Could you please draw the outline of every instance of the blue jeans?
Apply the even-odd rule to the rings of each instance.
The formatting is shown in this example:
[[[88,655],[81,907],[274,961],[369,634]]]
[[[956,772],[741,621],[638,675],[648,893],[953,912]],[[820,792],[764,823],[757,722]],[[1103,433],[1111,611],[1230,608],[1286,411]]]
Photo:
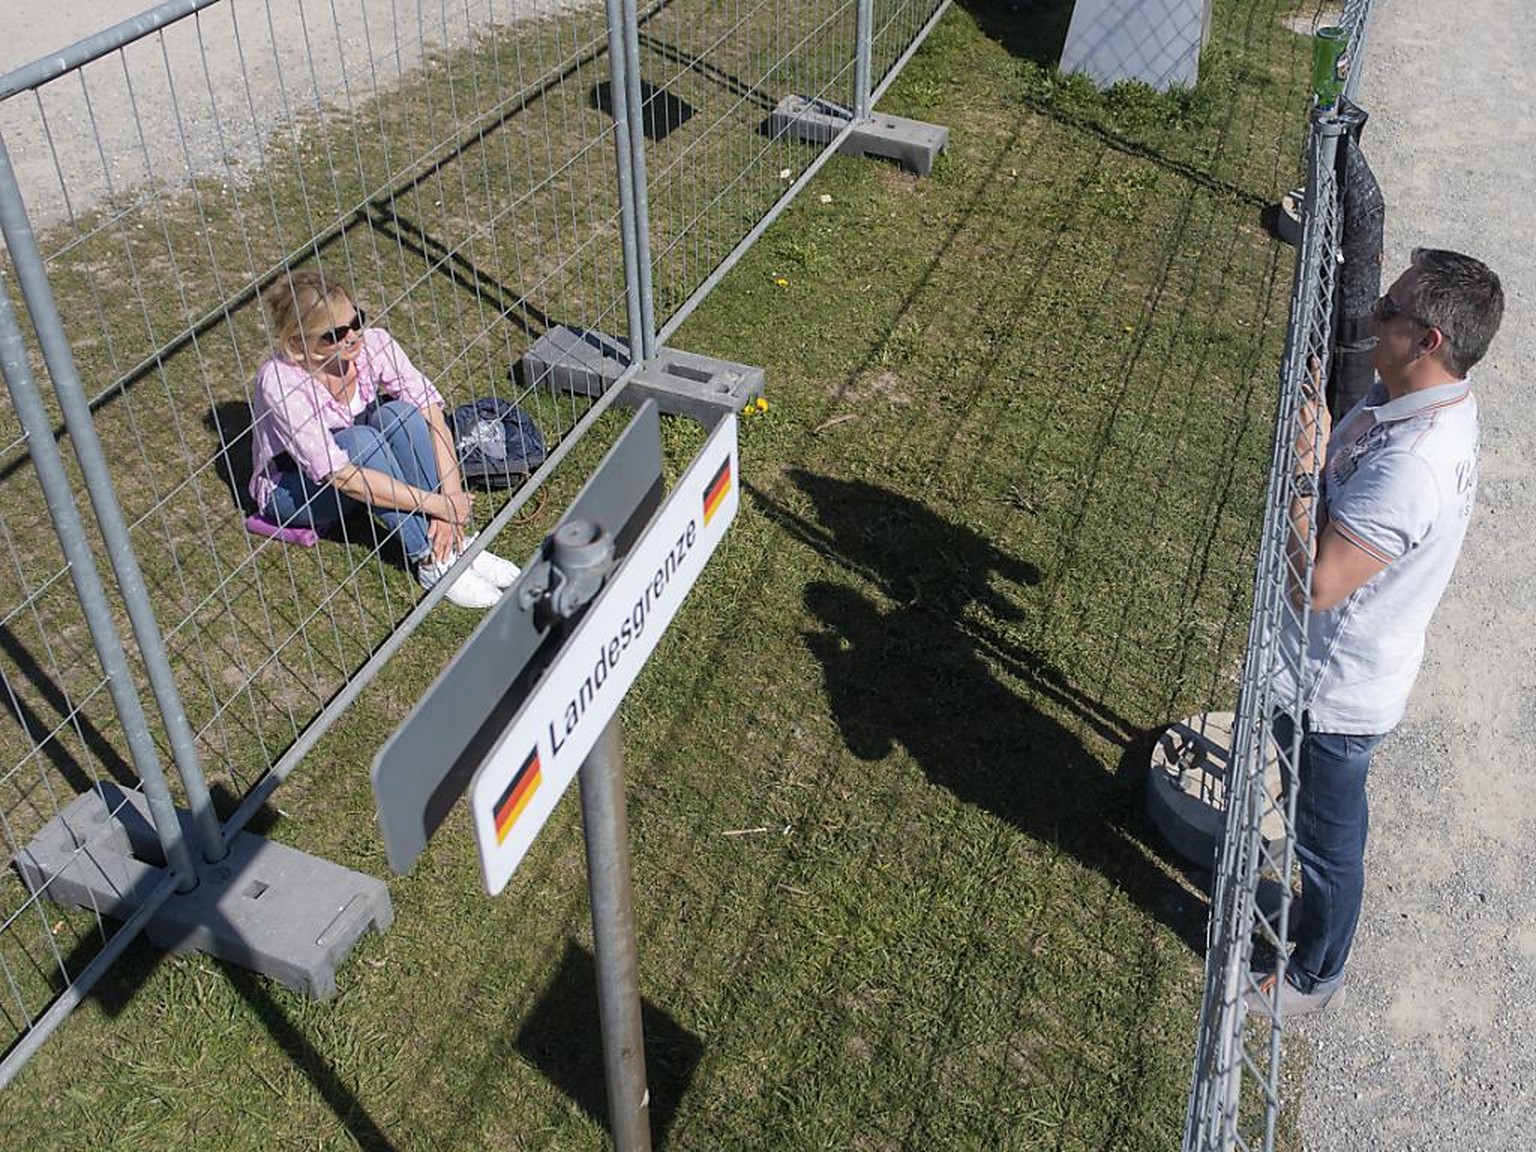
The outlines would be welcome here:
[[[1386,735],[1348,735],[1313,731],[1306,716],[1297,759],[1296,852],[1302,875],[1301,919],[1287,971],[1290,982],[1301,992],[1328,991],[1341,981],[1358,922],[1364,887],[1364,856],[1369,820],[1366,780],[1372,754]],[[1278,713],[1273,720],[1273,733],[1288,762],[1295,724],[1290,716]],[[1285,786],[1293,785],[1287,770]]]
[[[378,471],[421,490],[436,491],[439,479],[430,430],[420,410],[408,402],[375,400],[359,416],[353,426],[332,432],[334,438],[353,464]],[[299,469],[280,471],[263,515],[277,523],[307,525],[322,530],[339,522],[349,511],[365,508],[381,526],[397,534],[407,558],[421,560],[431,553],[426,517],[418,511],[384,509],[366,504],[344,494],[329,482],[314,483]]]

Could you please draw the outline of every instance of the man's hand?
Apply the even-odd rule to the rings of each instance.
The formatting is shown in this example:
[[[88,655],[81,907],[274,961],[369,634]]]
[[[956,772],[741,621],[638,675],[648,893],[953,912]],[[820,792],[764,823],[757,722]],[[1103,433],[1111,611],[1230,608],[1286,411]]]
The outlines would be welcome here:
[[[1309,381],[1303,385],[1301,405],[1298,412],[1298,430],[1295,450],[1297,472],[1311,475],[1320,469],[1325,460],[1328,441],[1331,435],[1331,417],[1326,404],[1321,377],[1321,362],[1316,356],[1311,356],[1308,365]]]

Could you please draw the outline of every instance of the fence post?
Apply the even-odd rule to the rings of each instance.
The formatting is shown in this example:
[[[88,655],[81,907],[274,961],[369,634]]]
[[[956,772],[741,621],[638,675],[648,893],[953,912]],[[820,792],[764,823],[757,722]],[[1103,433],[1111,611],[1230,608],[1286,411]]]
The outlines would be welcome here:
[[[652,269],[649,240],[648,184],[645,152],[644,105],[641,93],[637,7],[636,0],[622,0],[624,49],[626,59],[627,105],[635,216],[636,264],[641,317],[641,360],[650,360],[657,354]]]
[[[621,249],[625,275],[625,292],[630,360],[635,363],[644,358],[645,331],[641,301],[641,268],[637,244],[638,221],[636,213],[633,156],[630,139],[629,95],[627,57],[628,53],[622,0],[605,0],[610,71],[610,94],[614,124],[615,162],[620,209]]]
[[[74,499],[50,421],[32,376],[24,343],[8,293],[0,277],[0,369],[26,437],[30,455],[96,651],[138,775],[147,798],[155,829],[170,870],[178,877],[178,890],[186,891],[196,886],[197,876],[138,694],[134,688],[123,647]],[[7,221],[16,207],[11,198],[16,186],[2,177],[9,175],[0,140],[0,225]],[[11,255],[18,268],[22,262],[13,249]]]
[[[144,663],[145,670],[165,724],[167,737],[187,799],[202,856],[211,863],[224,858],[226,847],[199,762],[194,738],[170,665],[164,643],[130,539],[69,343],[47,277],[4,140],[0,137],[0,227],[56,393],[73,446]],[[44,437],[52,442],[52,431],[45,427]]]
[[[857,0],[856,25],[855,90],[854,118],[857,123],[868,120],[872,111],[871,91],[872,47],[874,16],[874,0]]]

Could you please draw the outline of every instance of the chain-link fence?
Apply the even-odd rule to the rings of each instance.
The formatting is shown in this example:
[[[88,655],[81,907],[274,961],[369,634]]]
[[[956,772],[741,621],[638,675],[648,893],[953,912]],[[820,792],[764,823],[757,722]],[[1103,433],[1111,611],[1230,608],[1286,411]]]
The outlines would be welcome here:
[[[348,287],[373,328],[387,328],[452,407],[485,396],[520,404],[541,431],[549,459],[477,520],[487,540],[503,529],[596,423],[617,391],[612,382],[554,390],[519,367],[533,344],[557,328],[615,349],[624,378],[670,334],[847,135],[811,142],[773,111],[790,94],[811,108],[868,108],[943,11],[948,0],[665,0],[637,12],[634,0],[477,0],[457,5],[349,0],[173,0],[0,77],[0,354],[11,403],[0,409],[0,542],[9,576],[0,595],[0,679],[8,720],[0,729],[0,821],[13,860],[77,795],[143,793],[160,831],[167,879],[122,926],[98,909],[67,910],[45,898],[55,876],[0,875],[0,1000],[11,1035],[0,1081],[8,1080],[178,884],[190,883],[194,857],[213,861],[442,596],[447,581],[422,598],[394,534],[346,518],[312,547],[251,533],[254,379],[280,342],[259,296],[295,268],[313,268]]]
[[[1317,523],[1311,515],[1297,515],[1303,488],[1315,491],[1318,430],[1304,414],[1327,379],[1335,347],[1336,287],[1340,272],[1343,208],[1335,158],[1346,125],[1335,107],[1313,111],[1308,135],[1302,225],[1280,385],[1277,424],[1257,566],[1253,611],[1241,679],[1224,794],[1226,818],[1212,895],[1202,1004],[1184,1144],[1185,1152],[1274,1147],[1282,1109],[1284,1020],[1278,995],[1259,991],[1265,976],[1284,982],[1292,903],[1296,789],[1283,783],[1295,780],[1302,734],[1302,647],[1282,643],[1283,636],[1306,636],[1310,597],[1296,593],[1311,586]],[[1343,95],[1352,98],[1360,69],[1370,4],[1364,0],[1346,6],[1342,25],[1349,39],[1349,65]]]

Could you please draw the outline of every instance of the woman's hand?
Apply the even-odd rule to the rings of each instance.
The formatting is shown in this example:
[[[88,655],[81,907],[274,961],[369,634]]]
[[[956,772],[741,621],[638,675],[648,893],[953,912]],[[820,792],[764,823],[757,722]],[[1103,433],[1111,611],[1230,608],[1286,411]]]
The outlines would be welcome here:
[[[441,519],[428,519],[427,532],[428,538],[434,560],[440,563],[444,563],[452,559],[463,546],[464,536],[463,527]]]
[[[470,492],[462,491],[436,494],[436,511],[429,514],[427,528],[434,558],[440,562],[451,558],[463,545],[465,533],[464,528],[470,517],[473,496]]]
[[[471,493],[463,490],[441,493],[442,509],[436,519],[461,527],[469,522],[473,497]]]

